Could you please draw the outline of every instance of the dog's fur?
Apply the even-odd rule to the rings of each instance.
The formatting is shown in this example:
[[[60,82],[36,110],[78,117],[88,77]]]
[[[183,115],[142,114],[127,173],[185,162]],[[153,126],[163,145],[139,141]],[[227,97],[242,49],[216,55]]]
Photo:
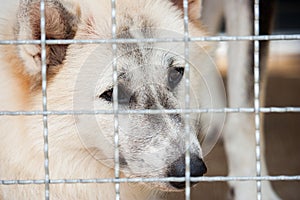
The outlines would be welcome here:
[[[117,47],[117,57],[120,110],[138,109],[176,109],[185,107],[185,81],[183,75],[184,62],[184,43],[119,43]],[[112,44],[97,44],[47,45],[48,110],[113,110],[112,89]],[[114,115],[48,115],[49,139],[50,179],[69,179],[114,178],[113,164],[114,156]],[[121,177],[166,177],[179,175],[173,172],[174,164],[184,165],[186,119],[184,114],[162,114],[158,115],[138,114],[119,115],[119,129]],[[44,179],[44,159],[43,116],[1,116],[0,121],[0,178],[6,180]],[[0,69],[0,110],[16,111],[20,110],[33,111],[42,109],[41,72],[41,45],[25,45],[8,45],[0,47],[1,64]],[[46,0],[46,29],[47,39],[111,39],[111,6],[109,0]],[[183,18],[183,7],[181,1],[173,0],[117,0],[117,37],[131,39],[176,37],[180,38],[184,37]],[[224,107],[224,92],[217,71],[209,57],[212,48],[208,42],[189,43],[191,108],[217,108]],[[8,7],[5,14],[1,17],[0,36],[2,40],[15,40],[40,39],[39,1],[35,0],[22,0],[14,5]],[[201,148],[197,137],[219,133],[224,118],[224,114],[190,114],[190,135],[191,169],[192,173],[198,166],[192,162],[203,158],[203,152],[211,147],[203,144]],[[113,183],[97,184],[50,184],[50,194],[52,199],[113,199],[115,195],[115,188]],[[162,199],[165,191],[178,190],[171,183],[121,183],[121,199]],[[44,185],[20,185],[0,186],[0,199],[41,199],[44,195]],[[207,34],[199,22],[200,1],[189,0],[189,36],[203,36]],[[233,186],[237,189],[236,194],[246,192],[245,187]],[[203,165],[203,169],[199,175],[206,173]],[[245,199],[239,194],[238,199]],[[273,198],[271,189],[267,188]],[[242,165],[246,170],[250,167]]]

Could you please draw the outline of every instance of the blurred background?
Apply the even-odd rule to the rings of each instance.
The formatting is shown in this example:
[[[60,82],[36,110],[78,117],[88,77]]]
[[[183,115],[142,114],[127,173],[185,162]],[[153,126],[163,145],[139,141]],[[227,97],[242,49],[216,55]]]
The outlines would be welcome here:
[[[266,106],[285,107],[300,107],[300,41],[272,41],[270,44],[270,52],[268,62],[268,74],[266,96]],[[264,124],[267,160],[270,175],[300,175],[300,113],[270,113],[265,115],[265,120]],[[278,0],[277,3],[275,23],[273,34],[300,34],[300,0]],[[192,189],[192,199],[224,200],[227,199],[228,185],[224,182],[212,182],[210,183],[199,183],[197,187]],[[227,176],[226,158],[222,141],[219,141],[211,153],[205,158],[209,171],[208,176]],[[300,181],[273,181],[272,185],[281,198],[285,200],[300,200]],[[227,46],[226,42],[221,42],[217,54],[217,64],[220,68],[226,80],[226,50]],[[172,196],[168,199],[173,199]]]

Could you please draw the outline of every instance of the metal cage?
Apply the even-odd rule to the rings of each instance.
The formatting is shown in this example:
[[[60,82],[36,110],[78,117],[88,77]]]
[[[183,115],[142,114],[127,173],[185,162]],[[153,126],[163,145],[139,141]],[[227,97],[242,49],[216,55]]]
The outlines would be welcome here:
[[[137,39],[116,38],[116,12],[116,0],[111,0],[111,5],[112,11],[111,15],[112,27],[112,38],[109,40],[98,39],[92,40],[46,40],[45,17],[45,0],[40,0],[40,9],[41,17],[40,21],[41,29],[41,36],[40,40],[20,40],[0,41],[0,45],[13,45],[36,44],[41,45],[42,73],[42,91],[43,101],[42,99],[43,110],[33,111],[0,111],[0,116],[12,116],[25,115],[29,116],[38,115],[43,116],[43,124],[44,148],[44,158],[45,178],[41,180],[0,180],[0,184],[5,185],[11,185],[18,184],[23,185],[40,184],[45,186],[45,200],[50,199],[51,195],[50,184],[57,184],[108,183],[115,183],[116,199],[120,199],[120,183],[129,182],[142,182],[185,181],[186,185],[185,190],[185,200],[191,199],[191,190],[190,181],[209,182],[246,181],[255,181],[257,186],[257,199],[261,200],[261,182],[266,180],[271,181],[300,181],[300,175],[288,176],[289,175],[273,176],[261,176],[261,162],[260,158],[261,150],[260,142],[261,144],[260,131],[261,127],[260,120],[260,113],[284,113],[289,112],[296,113],[300,113],[300,107],[261,107],[259,99],[260,99],[259,41],[292,40],[300,40],[300,34],[261,35],[259,35],[259,22],[260,18],[259,7],[259,0],[255,0],[253,7],[254,13],[254,35],[246,36],[216,36],[194,37],[189,37],[188,16],[188,0],[183,0],[184,18],[183,17],[184,33],[184,38],[169,38],[161,39],[157,38]],[[185,109],[181,110],[141,110],[119,111],[116,95],[114,99],[113,110],[109,111],[97,110],[92,111],[88,110],[84,111],[80,110],[68,110],[62,111],[48,110],[47,106],[46,55],[46,45],[61,44],[91,44],[89,43],[99,44],[110,43],[113,47],[113,55],[116,55],[117,45],[123,43],[132,43],[141,42],[145,43],[162,42],[181,42],[185,44],[185,60],[188,60],[189,54],[189,43],[197,41],[212,41],[216,42],[227,41],[254,41],[254,97],[254,107],[242,108],[204,109],[206,108],[192,109],[189,108],[190,101],[189,94],[186,89]],[[162,113],[185,113],[185,121],[188,121],[190,113],[212,112],[219,113],[255,113],[255,128],[256,148],[252,150],[256,152],[256,176],[248,177],[233,177],[221,176],[190,178],[190,155],[188,151],[186,153],[186,169],[185,178],[120,178],[119,153],[118,145],[119,143],[118,130],[119,122],[118,115],[132,113],[143,114],[157,114]],[[115,132],[114,136],[115,152],[115,178],[109,179],[61,179],[50,179],[49,162],[51,162],[48,155],[49,148],[48,145],[48,115],[96,115],[98,114],[105,114],[114,115],[115,122],[114,127]],[[115,87],[117,91],[117,63],[116,56],[114,56],[113,65],[113,79]],[[185,65],[186,73],[186,78],[185,87],[189,89],[189,64],[187,61]],[[189,125],[186,125],[186,145],[189,146]]]

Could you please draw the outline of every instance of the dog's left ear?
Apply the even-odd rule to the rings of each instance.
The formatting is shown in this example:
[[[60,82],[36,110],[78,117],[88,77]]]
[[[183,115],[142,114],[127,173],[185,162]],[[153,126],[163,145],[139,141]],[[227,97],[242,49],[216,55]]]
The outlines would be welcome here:
[[[198,20],[200,18],[201,8],[201,0],[188,0],[188,9],[189,19],[192,20]],[[183,11],[183,0],[170,0],[173,4]]]

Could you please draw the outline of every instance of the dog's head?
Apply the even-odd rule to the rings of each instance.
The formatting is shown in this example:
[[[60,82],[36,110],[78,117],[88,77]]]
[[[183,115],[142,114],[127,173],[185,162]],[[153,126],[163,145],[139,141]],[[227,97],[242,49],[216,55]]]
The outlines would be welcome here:
[[[198,138],[201,134],[205,134],[213,130],[210,125],[216,121],[220,121],[220,117],[194,113],[187,114],[176,112],[146,113],[145,110],[183,109],[187,106],[194,109],[199,108],[208,108],[220,106],[220,100],[223,96],[219,91],[220,81],[209,57],[210,46],[207,42],[188,43],[188,49],[183,42],[149,42],[136,43],[136,39],[156,38],[157,40],[169,38],[184,39],[183,9],[182,0],[124,0],[117,3],[116,21],[117,25],[116,34],[116,39],[131,39],[133,42],[119,42],[114,47],[112,43],[92,44],[79,44],[47,45],[47,61],[49,80],[49,101],[53,102],[53,109],[64,108],[63,98],[72,99],[74,110],[95,110],[109,112],[96,115],[84,115],[76,116],[76,123],[79,135],[85,148],[89,150],[99,161],[111,166],[114,159],[114,143],[116,127],[118,132],[120,166],[125,175],[131,177],[185,177],[185,153],[189,148],[191,157],[191,176],[202,176],[207,170],[203,160],[203,154]],[[98,39],[103,40],[112,38],[111,15],[111,8],[110,1],[102,1],[90,3],[83,1],[74,2],[67,1],[47,0],[46,5],[46,33],[47,39]],[[40,39],[39,1],[21,1],[22,12],[19,12],[18,39]],[[32,77],[31,90],[37,90],[40,79],[41,49],[39,45],[25,45],[17,47],[19,54],[24,63],[24,73]],[[189,0],[189,36],[204,36],[205,34],[198,21],[200,13],[200,1]],[[165,189],[183,189],[185,184],[177,182],[169,183],[152,183],[152,185]],[[110,111],[115,108],[113,102],[117,102],[119,111],[135,111],[136,113],[118,114],[118,124]],[[113,76],[113,68],[114,64],[118,69],[115,78],[119,86],[114,87]],[[118,88],[118,100],[114,100],[114,94]],[[187,132],[191,141],[186,145]],[[190,76],[190,81],[186,80],[186,76]],[[185,94],[190,93],[190,98]],[[191,86],[186,90],[187,85]]]

